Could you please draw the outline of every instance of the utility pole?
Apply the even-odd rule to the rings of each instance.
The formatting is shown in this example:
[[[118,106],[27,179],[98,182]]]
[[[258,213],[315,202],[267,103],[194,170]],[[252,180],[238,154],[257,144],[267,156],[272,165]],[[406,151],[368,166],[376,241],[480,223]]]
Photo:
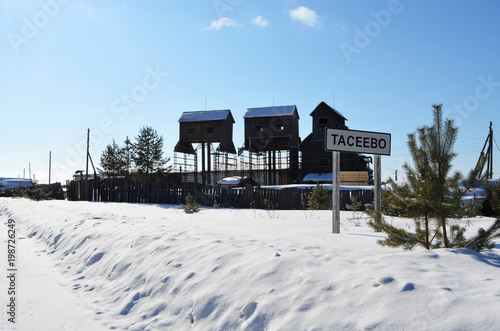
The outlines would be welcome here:
[[[29,179],[31,180],[32,179],[31,176],[31,166],[29,161]]]
[[[86,163],[86,180],[88,180],[88,176],[89,160],[89,141],[90,133],[90,129],[88,129],[87,134],[87,146]]]
[[[49,178],[48,183],[50,186],[51,182],[51,151],[49,151]]]

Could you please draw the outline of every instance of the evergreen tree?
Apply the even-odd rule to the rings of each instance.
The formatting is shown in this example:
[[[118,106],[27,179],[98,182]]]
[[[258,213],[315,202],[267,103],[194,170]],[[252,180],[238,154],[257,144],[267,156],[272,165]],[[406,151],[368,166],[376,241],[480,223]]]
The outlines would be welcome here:
[[[490,202],[492,210],[495,215],[499,215],[500,213],[500,183],[497,183],[493,190],[492,189],[491,202]]]
[[[480,228],[477,235],[468,240],[464,240],[462,247],[470,248],[478,252],[480,252],[485,249],[490,249],[494,248],[495,244],[492,240],[494,238],[500,238],[500,219],[497,219],[490,227],[488,230],[483,230],[485,229]],[[452,230],[454,226],[453,225]]]
[[[132,159],[135,165],[135,169],[140,176],[144,176],[147,180],[151,180],[151,175],[155,173],[159,178],[165,173],[169,173],[172,167],[166,167],[166,164],[169,160],[169,158],[163,158],[163,137],[158,135],[157,131],[151,127],[145,126],[140,131],[139,135],[135,138],[136,142],[132,144]]]
[[[351,210],[354,212],[356,212],[360,210],[362,206],[361,202],[358,201],[356,197],[357,196],[351,195],[350,199],[351,203],[351,204],[346,205],[346,209]]]
[[[113,138],[113,143],[107,146],[106,148],[102,153],[100,159],[100,163],[102,168],[101,172],[105,175],[109,177],[115,177],[120,176],[125,174],[126,170],[126,165],[125,154],[122,148],[117,145]]]
[[[326,210],[332,208],[332,198],[327,188],[323,186],[318,183],[314,189],[309,193],[308,199],[308,203],[309,209],[314,210]]]
[[[488,184],[485,188],[484,191],[486,197],[482,204],[482,214],[485,216],[500,216],[500,182],[496,182]]]
[[[193,195],[190,193],[185,197],[186,204],[181,204],[181,205],[183,208],[185,213],[190,214],[196,213],[199,212],[199,208],[201,204],[196,202],[194,199]]]
[[[127,135],[126,141],[125,139],[124,143],[125,145],[122,150],[123,152],[123,157],[125,165],[126,173],[128,175],[129,175],[131,171],[133,162],[132,157],[133,150],[132,149],[132,144],[130,140]]]
[[[50,191],[48,186],[40,186],[37,181],[33,181],[31,186],[23,186],[19,185],[18,187],[13,190],[13,197],[19,197],[38,201],[43,200],[48,200],[52,199],[52,195]]]
[[[409,182],[404,185],[398,185],[390,178],[389,183],[392,188],[388,193],[387,210],[400,216],[413,218],[415,222],[415,232],[407,231],[393,226],[384,221],[378,225],[373,221],[369,223],[375,230],[385,232],[389,237],[380,244],[394,247],[402,246],[406,249],[412,249],[415,245],[420,245],[428,249],[442,247],[463,247],[464,243],[461,239],[465,230],[455,227],[449,237],[447,231],[447,220],[451,218],[459,218],[472,211],[469,207],[467,211],[462,204],[461,198],[472,188],[481,184],[484,178],[481,174],[486,158],[482,155],[477,165],[466,177],[459,172],[451,173],[452,161],[456,155],[453,151],[453,146],[457,138],[458,130],[451,119],[442,120],[442,105],[433,105],[433,125],[419,128],[416,133],[409,134],[408,148],[413,161],[413,167],[406,162],[403,166]]]

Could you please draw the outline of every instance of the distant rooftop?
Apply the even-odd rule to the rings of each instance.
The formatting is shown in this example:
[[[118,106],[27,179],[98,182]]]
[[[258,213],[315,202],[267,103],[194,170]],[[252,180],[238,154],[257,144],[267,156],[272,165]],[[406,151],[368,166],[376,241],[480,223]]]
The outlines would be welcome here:
[[[210,110],[208,111],[193,111],[183,112],[182,116],[180,117],[179,122],[192,122],[213,121],[226,120],[230,115],[230,110]]]
[[[10,189],[15,188],[19,186],[31,186],[33,182],[29,179],[21,178],[10,178],[0,177],[0,189]]]
[[[267,117],[288,116],[292,116],[297,109],[295,105],[290,105],[288,106],[274,106],[270,107],[252,108],[248,108],[243,118]]]
[[[334,112],[339,116],[347,121],[347,119],[344,115],[334,108],[330,106],[324,102],[321,102],[313,111],[313,112],[311,112],[310,116],[313,116],[314,113],[320,106],[325,106],[330,109],[330,110]]]

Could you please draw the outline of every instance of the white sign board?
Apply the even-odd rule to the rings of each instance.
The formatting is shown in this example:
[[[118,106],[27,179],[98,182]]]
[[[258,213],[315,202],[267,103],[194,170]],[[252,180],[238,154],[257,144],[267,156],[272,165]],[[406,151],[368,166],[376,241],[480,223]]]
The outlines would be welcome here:
[[[352,152],[381,155],[390,155],[391,147],[391,135],[387,133],[383,133],[363,131],[351,130],[333,129],[327,128],[326,131],[325,150],[329,151]]]

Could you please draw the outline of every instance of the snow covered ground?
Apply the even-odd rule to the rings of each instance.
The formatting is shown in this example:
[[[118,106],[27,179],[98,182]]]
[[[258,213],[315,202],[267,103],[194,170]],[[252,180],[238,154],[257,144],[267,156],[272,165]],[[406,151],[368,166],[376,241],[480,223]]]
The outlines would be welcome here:
[[[23,199],[0,198],[0,220],[3,225],[10,218],[16,220],[18,232],[19,293],[17,330],[362,330],[498,330],[500,326],[500,244],[492,251],[480,255],[468,250],[405,251],[378,246],[375,242],[384,236],[366,227],[364,215],[341,211],[342,223],[341,234],[331,234],[331,211],[277,211],[204,208],[198,214],[186,215],[179,206],[55,201],[35,202]],[[489,217],[461,221],[473,232],[492,223]],[[6,270],[6,250],[7,228],[5,224],[0,232],[3,254],[0,265]],[[1,305],[5,308],[7,279],[0,277]],[[5,309],[0,309],[1,330],[10,330]],[[411,220],[393,218],[391,222],[411,227]]]

